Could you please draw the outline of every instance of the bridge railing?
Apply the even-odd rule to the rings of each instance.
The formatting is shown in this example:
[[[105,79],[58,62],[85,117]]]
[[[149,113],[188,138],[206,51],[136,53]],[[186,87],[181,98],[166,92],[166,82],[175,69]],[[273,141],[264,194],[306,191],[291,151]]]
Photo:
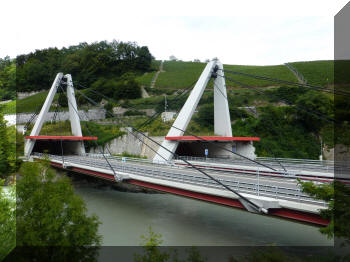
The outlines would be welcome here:
[[[302,192],[298,184],[293,187],[277,186],[262,182],[259,172],[256,175],[256,181],[251,182],[241,181],[234,176],[230,177],[230,179],[218,178],[218,180],[233,189],[241,193],[253,194],[259,196],[263,196],[277,199],[281,199],[319,205],[326,206],[326,202],[317,200]],[[112,159],[111,163],[114,170],[118,172],[129,173],[135,175],[150,177],[171,181],[219,189],[224,189],[223,187],[207,177],[202,176],[199,174],[195,175],[193,172],[189,173],[184,172],[177,167],[160,165],[156,167],[149,165],[142,166],[125,163]],[[110,168],[106,162],[98,158],[94,161],[86,157],[76,156],[66,156],[65,161],[89,167],[109,170]],[[61,162],[63,157],[54,155],[46,155],[51,159]],[[36,157],[44,157],[44,154],[35,154]]]
[[[254,160],[262,163],[267,164],[279,170],[280,171],[284,171],[281,164],[288,170],[289,169],[298,168],[302,167],[303,169],[310,170],[319,170],[324,171],[329,173],[333,173],[335,168],[342,168],[344,171],[347,167],[350,171],[350,167],[345,166],[344,163],[337,163],[336,167],[333,161],[325,161],[304,159],[300,159],[268,158],[259,157]],[[182,156],[175,159],[178,160],[184,159],[188,161],[208,162],[212,163],[235,164],[242,164],[252,166],[259,166],[259,165],[250,161],[246,159],[211,158],[207,157]]]

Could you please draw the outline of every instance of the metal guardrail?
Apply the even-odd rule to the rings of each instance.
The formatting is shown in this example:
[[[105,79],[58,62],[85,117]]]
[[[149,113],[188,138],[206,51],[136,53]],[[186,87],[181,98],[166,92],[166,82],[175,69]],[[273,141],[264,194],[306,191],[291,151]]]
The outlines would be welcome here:
[[[276,169],[280,172],[285,173],[280,164],[281,163],[287,170],[296,170],[300,169],[312,171],[318,171],[330,173],[334,173],[334,168],[340,168],[343,170],[350,170],[350,166],[347,166],[338,164],[335,166],[333,161],[325,161],[302,159],[285,159],[263,158],[256,158],[257,161],[266,164]],[[214,163],[229,164],[236,165],[259,166],[259,165],[248,160],[244,159],[231,159],[215,158],[211,158],[188,156],[181,156],[175,159],[178,160],[182,160],[203,162]]]
[[[334,173],[334,168],[340,168],[343,170],[350,170],[350,165],[349,167],[345,166],[345,162],[339,163],[335,166],[334,161],[326,160],[320,161],[322,160],[299,159],[283,158],[279,158],[257,157],[256,160],[260,162],[266,163],[275,168],[280,169],[279,172],[286,173],[280,166],[279,161],[288,171],[288,168],[292,170],[298,168],[299,170],[302,166],[302,169],[313,171],[321,171],[329,173]],[[212,158],[199,157],[189,156],[180,156],[174,160],[179,160],[183,159],[189,161],[196,161],[203,162],[218,163],[239,165],[260,166],[250,161],[245,159]],[[147,159],[126,157],[118,156],[113,156],[109,154],[104,154],[108,159],[112,159],[136,162],[148,163],[153,164],[161,164],[174,165],[174,161],[169,161],[166,163],[162,162],[156,163],[152,160]],[[89,153],[85,155],[91,157],[103,158],[103,154],[91,154]]]
[[[212,188],[224,189],[223,187],[207,177],[199,176],[187,171],[183,168],[178,166],[163,166],[165,165],[155,167],[151,165],[146,165],[141,167],[135,165],[113,157],[112,161],[110,161],[113,168],[116,171],[137,175],[156,178],[169,181],[178,182]],[[240,181],[233,176],[229,179],[216,178],[220,181],[235,190],[241,193],[246,193],[274,198],[319,205],[325,206],[326,202],[316,200],[301,191],[297,184],[295,188],[280,186],[265,184],[261,182],[259,171],[256,175],[257,183]],[[92,159],[87,156],[65,156],[64,161],[71,164],[78,164],[94,168],[99,168],[109,170],[110,168],[107,163],[96,158]],[[51,159],[62,162],[62,157],[54,155],[45,155]],[[33,155],[40,158],[44,157],[44,154],[38,153],[34,153]],[[146,164],[150,164],[149,160]]]

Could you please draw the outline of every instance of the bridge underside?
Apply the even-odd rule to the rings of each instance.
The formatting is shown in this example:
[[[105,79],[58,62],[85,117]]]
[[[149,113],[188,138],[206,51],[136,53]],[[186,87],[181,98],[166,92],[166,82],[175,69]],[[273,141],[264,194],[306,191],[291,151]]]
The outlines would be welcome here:
[[[234,158],[240,159],[239,156],[231,153],[232,151],[249,158],[254,159],[256,158],[255,149],[251,141],[228,141],[230,142],[224,141],[216,142],[194,141],[180,141],[175,153],[180,156],[205,157],[205,150],[207,149],[208,154],[207,157],[212,158],[227,158],[236,159]]]
[[[62,151],[64,155],[79,155],[82,142],[83,141],[75,140],[37,140],[35,143],[33,150],[34,152],[45,153],[56,155],[62,155]]]
[[[122,182],[140,186],[146,188],[181,196],[195,199],[213,203],[236,208],[246,210],[239,200],[230,198],[201,193],[179,188],[147,182],[134,179],[126,179]],[[277,208],[275,209],[269,209],[269,215],[286,219],[296,220],[302,222],[309,223],[321,226],[325,226],[329,224],[329,221],[325,220],[319,215],[314,213],[310,213],[297,210],[282,208]],[[84,168],[76,167],[72,166],[68,170],[75,172],[88,175],[107,180],[112,182],[116,182],[113,175]],[[63,168],[62,164],[55,162],[51,162],[51,165],[58,168]]]

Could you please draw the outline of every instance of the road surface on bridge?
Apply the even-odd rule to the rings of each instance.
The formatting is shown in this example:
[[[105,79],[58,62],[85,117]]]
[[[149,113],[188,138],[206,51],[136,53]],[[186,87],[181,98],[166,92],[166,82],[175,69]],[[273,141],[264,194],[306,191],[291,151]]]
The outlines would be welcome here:
[[[258,175],[247,174],[240,172],[227,171],[205,170],[208,174],[224,183],[233,189],[241,193],[247,193],[256,195],[288,200],[306,203],[318,206],[323,204],[323,202],[314,200],[309,196],[301,192],[297,181],[295,177],[282,176],[278,177],[273,177]],[[157,165],[148,161],[140,162],[136,162],[128,161],[124,162],[118,159],[107,158],[116,173],[122,173],[125,179],[132,178],[132,174],[142,175],[148,177],[155,177],[163,180],[180,182],[186,184],[190,184],[225,190],[221,185],[197,171],[187,167],[167,165]],[[74,165],[84,166],[92,168],[97,168],[112,172],[108,164],[104,158],[93,157],[89,156],[64,156],[50,155],[50,159],[61,162],[63,160],[66,166]]]
[[[247,174],[240,172],[227,172],[212,170],[205,170],[208,174],[240,194],[243,198],[225,188],[212,179],[191,168],[175,165],[155,164],[150,161],[141,159],[133,161],[123,161],[123,158],[116,158],[111,156],[95,155],[73,156],[47,155],[35,153],[31,156],[35,159],[42,159],[48,157],[52,165],[59,168],[64,168],[71,171],[93,176],[115,182],[122,182],[160,191],[228,206],[245,209],[252,212],[258,212],[250,209],[245,202],[244,198],[265,209],[268,215],[278,216],[284,218],[292,219],[320,225],[327,225],[329,222],[320,217],[319,211],[328,207],[326,203],[315,199],[301,192],[298,184],[296,178],[283,176],[275,177],[260,175],[253,177],[251,173]]]

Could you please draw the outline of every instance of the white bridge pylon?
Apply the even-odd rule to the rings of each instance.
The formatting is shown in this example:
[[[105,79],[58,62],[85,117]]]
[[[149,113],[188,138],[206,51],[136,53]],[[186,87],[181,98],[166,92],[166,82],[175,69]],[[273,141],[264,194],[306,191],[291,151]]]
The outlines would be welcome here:
[[[40,132],[45,121],[45,117],[48,113],[58,88],[63,81],[66,80],[67,86],[66,94],[67,94],[69,112],[69,116],[71,127],[71,131],[74,136],[78,137],[82,137],[82,132],[81,127],[75,95],[74,90],[72,78],[70,74],[63,75],[63,73],[58,73],[49,91],[48,95],[38,116],[30,135],[32,137],[39,136]],[[27,139],[25,146],[24,153],[26,157],[29,157],[31,154],[35,145],[36,141],[35,139]],[[82,140],[81,142],[78,142],[76,150],[78,154],[85,154],[85,148]]]
[[[227,94],[222,63],[219,60],[215,59],[208,63],[199,78],[196,84],[178,115],[175,121],[169,131],[166,137],[171,137],[182,136],[186,130],[196,108],[202,96],[207,85],[213,74],[217,75],[214,81],[214,134],[221,136],[232,137],[232,133],[231,124]],[[161,148],[160,146],[154,158],[154,162],[162,162],[171,160],[178,146],[179,142],[175,141],[164,140]]]

